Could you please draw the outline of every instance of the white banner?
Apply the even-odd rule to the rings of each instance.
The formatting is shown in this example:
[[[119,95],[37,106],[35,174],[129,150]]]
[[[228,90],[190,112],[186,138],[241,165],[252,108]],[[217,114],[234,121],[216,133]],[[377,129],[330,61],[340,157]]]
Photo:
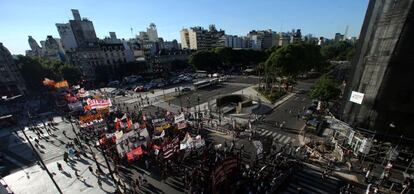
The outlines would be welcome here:
[[[156,123],[160,123],[165,122],[165,119],[164,118],[160,118],[158,119],[152,119],[152,123],[155,124]]]
[[[352,91],[350,99],[350,101],[358,104],[362,104],[363,98],[364,98],[364,94],[359,92],[353,91]]]
[[[184,121],[185,119],[184,115],[182,112],[180,115],[176,116],[174,116],[174,123],[178,123]]]

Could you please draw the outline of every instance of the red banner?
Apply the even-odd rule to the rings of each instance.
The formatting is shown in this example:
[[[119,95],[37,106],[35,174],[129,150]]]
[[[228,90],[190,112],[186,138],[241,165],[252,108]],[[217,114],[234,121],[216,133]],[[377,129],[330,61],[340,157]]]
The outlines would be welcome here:
[[[142,150],[141,146],[140,146],[136,148],[126,154],[127,156],[128,161],[133,161],[134,159],[139,157],[143,154],[144,154],[143,150]]]
[[[92,99],[88,98],[87,100],[87,104],[90,108],[91,109],[102,109],[112,106],[111,100],[109,99]]]

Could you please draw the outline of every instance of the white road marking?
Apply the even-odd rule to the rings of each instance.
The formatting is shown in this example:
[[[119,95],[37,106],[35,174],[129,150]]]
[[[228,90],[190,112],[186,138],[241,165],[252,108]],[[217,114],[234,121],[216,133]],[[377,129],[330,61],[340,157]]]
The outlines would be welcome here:
[[[267,136],[271,134],[273,132],[269,131],[265,131],[267,132],[262,135]]]
[[[283,134],[279,134],[274,138],[276,139],[280,138],[282,135]]]
[[[284,142],[282,141],[287,137],[285,136],[281,137],[278,141],[280,142]]]
[[[283,141],[284,144],[288,143],[291,138],[292,137],[286,136],[288,137],[284,140],[286,141]]]
[[[269,131],[266,130],[262,130],[264,131],[260,132],[260,135],[263,135]]]

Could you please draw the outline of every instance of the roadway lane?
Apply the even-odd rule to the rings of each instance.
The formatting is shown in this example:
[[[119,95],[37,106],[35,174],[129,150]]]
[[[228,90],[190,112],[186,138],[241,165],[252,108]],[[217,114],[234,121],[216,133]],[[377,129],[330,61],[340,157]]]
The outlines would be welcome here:
[[[332,194],[339,193],[341,187],[345,185],[345,182],[337,178],[329,176],[322,180],[322,176],[321,172],[305,166],[302,170],[294,174],[292,178],[288,183],[287,187],[280,193],[285,194],[294,194],[298,193],[315,194]],[[300,188],[301,192],[298,192]]]
[[[243,89],[244,88],[248,87],[250,85],[245,85],[226,83],[222,83],[220,84],[206,87],[198,89],[199,90],[192,91],[181,96],[173,99],[169,101],[171,103],[180,106],[180,99],[181,97],[181,102],[184,108],[185,107],[193,107],[197,105],[198,105],[198,103],[197,98],[200,97],[200,104],[205,103],[216,98],[221,95],[227,95]]]

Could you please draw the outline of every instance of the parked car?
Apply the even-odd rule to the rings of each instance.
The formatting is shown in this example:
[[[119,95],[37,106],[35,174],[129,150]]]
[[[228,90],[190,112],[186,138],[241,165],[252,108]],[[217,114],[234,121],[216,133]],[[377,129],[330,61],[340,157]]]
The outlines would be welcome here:
[[[109,87],[119,86],[120,82],[121,81],[115,80],[114,81],[110,81],[108,84]]]
[[[145,90],[144,86],[140,85],[141,86],[138,86],[134,88],[134,92],[144,92]]]
[[[180,90],[183,92],[187,92],[191,91],[191,89],[187,87],[183,88]]]

